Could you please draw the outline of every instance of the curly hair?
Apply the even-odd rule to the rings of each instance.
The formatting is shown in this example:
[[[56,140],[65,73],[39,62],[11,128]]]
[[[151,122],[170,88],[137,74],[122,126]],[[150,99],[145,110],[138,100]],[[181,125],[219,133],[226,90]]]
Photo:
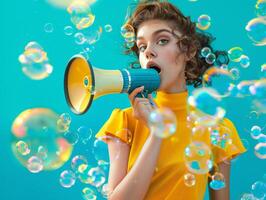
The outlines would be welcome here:
[[[215,64],[220,65],[224,64],[228,64],[229,60],[228,56],[226,51],[214,51],[210,44],[216,39],[210,34],[197,29],[196,27],[196,23],[191,21],[190,17],[184,16],[180,10],[169,2],[160,0],[146,0],[138,3],[134,11],[128,19],[126,25],[133,27],[135,33],[137,33],[139,26],[145,21],[156,19],[167,21],[170,25],[173,30],[179,30],[182,35],[177,44],[181,50],[181,51],[185,52],[188,56],[196,52],[195,56],[191,58],[187,61],[185,69],[186,84],[196,87],[200,86],[202,83],[202,76],[207,69],[213,65],[206,62],[205,58],[201,54],[201,49],[208,46],[215,55],[216,59]],[[129,47],[125,44],[125,54],[129,54],[133,53],[135,56],[139,57],[139,52],[135,41],[133,46]]]

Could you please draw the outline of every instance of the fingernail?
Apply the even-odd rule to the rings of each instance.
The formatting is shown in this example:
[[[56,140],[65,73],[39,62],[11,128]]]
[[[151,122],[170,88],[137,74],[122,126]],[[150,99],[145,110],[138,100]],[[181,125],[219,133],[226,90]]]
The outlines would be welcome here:
[[[144,89],[144,86],[141,86],[141,89]]]

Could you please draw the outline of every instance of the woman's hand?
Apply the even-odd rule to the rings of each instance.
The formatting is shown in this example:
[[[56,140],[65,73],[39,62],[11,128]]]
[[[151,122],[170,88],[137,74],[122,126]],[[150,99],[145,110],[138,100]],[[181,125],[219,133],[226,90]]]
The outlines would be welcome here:
[[[156,107],[156,105],[153,105],[151,103],[155,104],[155,103],[152,98],[152,94],[148,94],[148,98],[140,98],[136,97],[136,95],[144,90],[144,86],[140,87],[139,87],[133,90],[129,95],[130,102],[133,108],[133,116],[137,119],[141,121],[149,128],[148,124],[149,122],[149,117],[151,113]]]

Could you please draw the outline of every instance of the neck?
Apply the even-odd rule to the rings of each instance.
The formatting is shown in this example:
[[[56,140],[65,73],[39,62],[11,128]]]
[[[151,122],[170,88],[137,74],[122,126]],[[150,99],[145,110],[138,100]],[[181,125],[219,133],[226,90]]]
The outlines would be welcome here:
[[[180,93],[186,91],[187,89],[186,83],[185,79],[178,79],[178,81],[174,84],[169,87],[167,87],[169,88],[158,90],[166,93]]]

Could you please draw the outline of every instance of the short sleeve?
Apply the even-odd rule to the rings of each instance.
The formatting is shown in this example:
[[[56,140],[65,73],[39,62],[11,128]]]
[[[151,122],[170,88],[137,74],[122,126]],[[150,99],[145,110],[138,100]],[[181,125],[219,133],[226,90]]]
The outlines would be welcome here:
[[[229,141],[227,145],[226,144],[223,148],[220,146],[213,146],[212,151],[213,151],[214,159],[215,163],[218,164],[218,163],[227,159],[231,159],[235,157],[240,154],[244,153],[246,150],[238,134],[237,130],[234,125],[229,119],[225,118],[222,124],[221,125],[220,131],[224,134],[228,134],[229,136],[228,141]]]
[[[100,129],[96,135],[95,137],[98,138],[106,136],[110,136],[115,137],[128,144],[130,144],[131,140],[132,139],[128,138],[132,136],[128,134],[128,119],[127,114],[124,110],[118,109],[117,108],[113,110],[109,118]]]

